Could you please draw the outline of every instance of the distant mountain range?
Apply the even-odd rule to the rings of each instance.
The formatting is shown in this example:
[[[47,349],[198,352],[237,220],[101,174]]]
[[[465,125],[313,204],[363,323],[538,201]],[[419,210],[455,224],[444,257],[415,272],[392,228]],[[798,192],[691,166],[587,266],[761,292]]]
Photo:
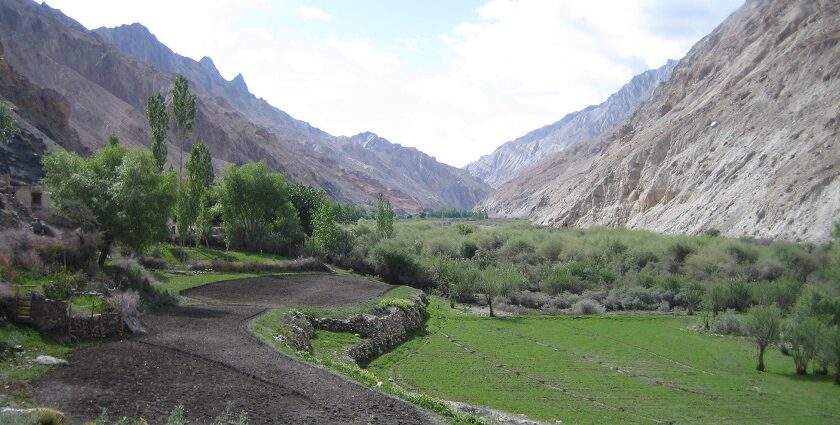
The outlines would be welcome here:
[[[503,144],[491,154],[484,156],[464,167],[472,175],[482,179],[490,185],[496,187],[518,176],[549,156],[562,151],[572,144],[590,139],[606,132],[616,123],[623,120],[636,111],[640,104],[649,98],[653,92],[662,82],[667,81],[678,61],[669,60],[666,64],[657,69],[647,71],[635,77],[601,104],[590,106],[580,111],[569,113],[557,122],[532,131],[517,139]]]
[[[362,205],[383,191],[396,207],[411,211],[427,208],[470,208],[490,190],[489,186],[465,171],[441,163],[416,149],[403,147],[367,133],[351,137],[335,137],[289,115],[251,94],[242,75],[226,82],[208,57],[197,61],[176,54],[140,24],[91,31],[49,6],[26,0],[4,0],[0,5],[0,43],[5,49],[5,61],[23,79],[35,86],[52,91],[66,108],[68,125],[78,136],[78,143],[51,140],[66,149],[88,152],[104,144],[112,131],[129,145],[148,146],[149,132],[145,121],[144,102],[151,94],[167,91],[176,74],[185,74],[198,96],[198,111],[193,140],[208,143],[216,167],[265,160],[272,169],[286,173],[290,179],[322,188],[334,200]],[[177,146],[169,144],[169,161],[177,164]],[[14,104],[19,111],[28,106]],[[373,136],[375,143],[367,142]]]
[[[714,227],[728,235],[820,242],[828,241],[833,224],[840,216],[840,45],[840,2],[824,0],[750,0],[705,38],[698,42],[673,70],[672,74],[636,112],[599,137],[575,143],[505,184],[479,204],[495,215],[527,217],[543,225],[564,226],[608,225],[650,229],[663,232],[697,234]]]

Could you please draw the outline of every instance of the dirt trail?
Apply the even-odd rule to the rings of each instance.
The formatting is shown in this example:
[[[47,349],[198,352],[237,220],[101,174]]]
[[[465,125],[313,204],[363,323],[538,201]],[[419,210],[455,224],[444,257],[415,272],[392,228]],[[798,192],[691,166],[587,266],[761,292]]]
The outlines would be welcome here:
[[[141,337],[102,344],[75,352],[69,356],[70,366],[56,369],[33,383],[33,395],[39,402],[61,408],[74,422],[94,418],[106,407],[113,417],[144,417],[152,423],[162,423],[176,404],[183,404],[190,419],[196,423],[208,423],[230,400],[237,409],[247,410],[251,424],[304,423],[420,424],[439,422],[436,418],[413,405],[368,389],[325,370],[313,367],[278,352],[259,341],[247,331],[247,322],[270,306],[332,306],[365,301],[387,292],[391,286],[351,276],[318,274],[314,275],[276,276],[220,282],[186,291],[185,295],[198,300],[200,305],[169,308],[143,317],[150,334]]]

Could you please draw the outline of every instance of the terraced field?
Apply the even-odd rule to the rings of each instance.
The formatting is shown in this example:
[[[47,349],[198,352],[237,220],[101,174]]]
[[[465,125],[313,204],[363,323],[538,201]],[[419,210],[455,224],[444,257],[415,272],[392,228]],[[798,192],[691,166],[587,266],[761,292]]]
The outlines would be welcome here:
[[[454,312],[437,298],[431,305],[427,332],[372,362],[369,369],[382,377],[390,377],[404,387],[439,397],[502,410],[542,421],[572,423],[840,423],[840,389],[827,377],[795,376],[792,360],[773,349],[766,358],[769,372],[759,373],[754,370],[754,348],[750,341],[740,338],[702,335],[689,330],[700,318],[659,316],[527,317],[495,319]]]

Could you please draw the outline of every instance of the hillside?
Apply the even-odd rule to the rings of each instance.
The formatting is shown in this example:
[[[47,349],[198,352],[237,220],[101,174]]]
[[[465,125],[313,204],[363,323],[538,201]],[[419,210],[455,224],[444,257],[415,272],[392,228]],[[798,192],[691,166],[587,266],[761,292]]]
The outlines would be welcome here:
[[[840,6],[836,1],[788,1],[749,1],[710,34],[695,45],[674,70],[670,80],[627,121],[586,145],[566,150],[503,186],[481,203],[494,215],[529,217],[541,224],[556,226],[585,226],[599,224],[673,232],[698,233],[714,227],[729,235],[824,242],[840,212],[840,165],[837,138],[840,122]]]
[[[153,93],[167,90],[176,73],[185,73],[198,97],[198,111],[193,141],[207,142],[219,170],[227,165],[266,160],[272,169],[286,173],[290,179],[323,188],[333,200],[362,205],[381,191],[390,197],[395,206],[408,210],[449,207],[470,208],[490,188],[462,171],[436,162],[432,158],[395,145],[374,153],[379,160],[373,165],[360,158],[349,155],[355,148],[345,149],[343,139],[331,136],[304,122],[296,120],[251,94],[241,76],[225,82],[208,57],[198,62],[175,54],[141,26],[133,25],[93,33],[57,10],[25,0],[9,0],[0,4],[0,41],[5,45],[7,62],[34,84],[53,90],[68,101],[70,127],[78,134],[82,149],[89,151],[103,145],[111,132],[116,132],[125,144],[137,146],[148,146],[149,135],[145,121],[144,102]],[[439,172],[434,181],[443,183],[444,187],[424,186],[424,182],[399,176],[420,172]],[[169,144],[169,161],[177,164],[177,146]],[[104,36],[114,40],[121,48],[114,47]],[[426,167],[430,159],[436,167]],[[119,48],[131,51],[128,55]]]
[[[637,109],[641,103],[648,99],[661,83],[668,80],[678,61],[669,60],[666,64],[657,69],[649,70],[634,77],[618,91],[601,104],[590,106],[582,110],[570,113],[557,122],[532,131],[521,137],[502,145],[492,153],[484,156],[464,167],[471,174],[483,180],[493,187],[497,187],[525,172],[542,160],[562,151],[574,143],[585,141],[598,136],[610,129],[614,124],[625,119]]]

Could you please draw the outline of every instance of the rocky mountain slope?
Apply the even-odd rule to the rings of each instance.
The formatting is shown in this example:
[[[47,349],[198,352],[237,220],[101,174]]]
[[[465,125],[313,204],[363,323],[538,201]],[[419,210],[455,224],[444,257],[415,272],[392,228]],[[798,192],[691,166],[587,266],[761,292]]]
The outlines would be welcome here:
[[[800,0],[784,1],[750,0],[689,52],[654,96],[627,120],[600,137],[560,153],[520,177],[505,184],[482,203],[492,214],[529,217],[539,223],[556,226],[605,224],[669,232],[696,233],[714,227],[729,235],[814,241],[827,241],[832,223],[840,216],[840,145],[840,3],[829,0]]]
[[[516,177],[543,160],[565,149],[575,143],[588,140],[604,133],[616,123],[625,119],[637,109],[641,103],[648,99],[660,84],[669,78],[678,61],[670,60],[658,69],[649,70],[634,77],[618,91],[602,103],[568,114],[557,122],[532,131],[521,137],[502,145],[491,154],[486,155],[464,167],[471,174],[483,180],[494,188]]]
[[[429,158],[396,145],[376,153],[378,170],[362,159],[347,155],[346,151],[356,152],[346,139],[331,136],[301,121],[296,120],[249,93],[242,77],[226,82],[207,58],[198,62],[177,55],[161,44],[143,26],[133,25],[112,31],[100,30],[100,35],[88,30],[59,11],[27,0],[7,0],[0,3],[0,42],[6,46],[6,60],[23,76],[39,86],[54,90],[69,102],[69,126],[77,133],[84,149],[91,150],[103,145],[111,132],[116,132],[125,144],[141,146],[148,145],[149,136],[145,121],[144,102],[153,93],[167,90],[176,73],[184,73],[192,82],[192,87],[198,95],[198,111],[193,141],[207,142],[219,170],[227,165],[264,160],[275,170],[284,172],[293,180],[320,187],[334,200],[363,204],[381,191],[390,197],[395,206],[409,210],[450,207],[469,208],[490,188],[461,170],[441,164],[433,169],[441,174],[434,181],[443,183],[446,187],[428,186],[422,181],[399,178],[407,173],[424,169]],[[169,162],[177,163],[177,146],[169,144]],[[105,39],[103,34],[133,54],[127,54]],[[176,139],[171,133],[170,144]]]

